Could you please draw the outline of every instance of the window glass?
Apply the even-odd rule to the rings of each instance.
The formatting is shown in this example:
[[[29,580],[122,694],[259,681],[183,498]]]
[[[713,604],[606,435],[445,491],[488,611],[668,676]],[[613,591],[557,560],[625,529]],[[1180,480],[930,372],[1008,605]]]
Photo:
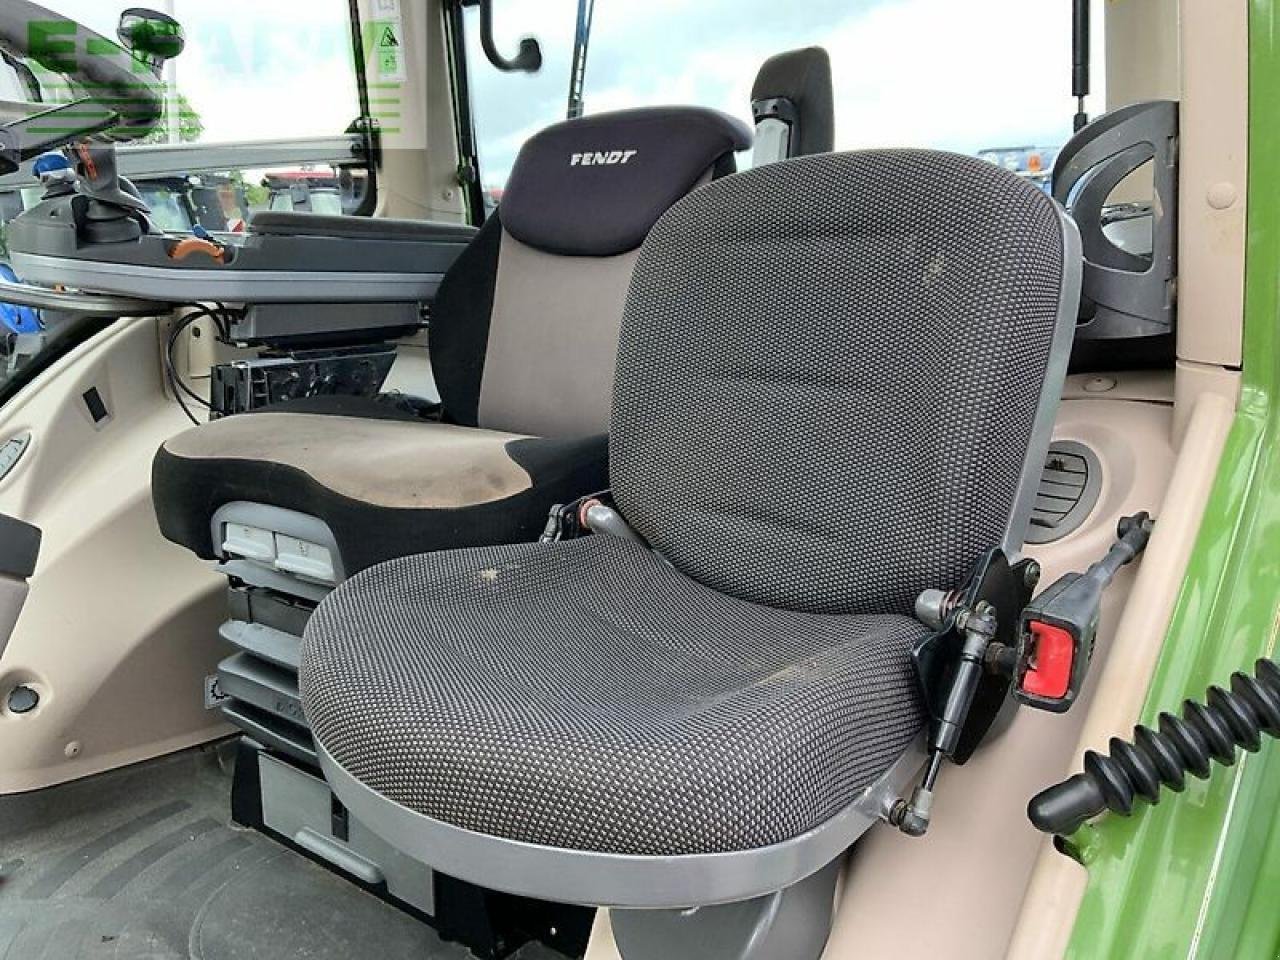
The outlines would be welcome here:
[[[152,186],[145,183],[137,185],[150,210],[151,218],[159,228],[167,232],[186,232],[192,230],[193,219],[186,205],[186,191],[166,186]]]
[[[184,27],[187,47],[164,74],[169,90],[165,121],[145,140],[125,148],[174,142],[209,145],[239,142],[300,140],[344,134],[359,114],[358,86],[353,63],[349,0],[274,0],[270,3],[227,0],[213,6],[203,0],[163,0],[153,6],[174,15]],[[291,176],[296,168],[288,166],[279,170],[232,168],[213,173],[176,170],[152,180],[133,178],[150,203],[155,224],[168,232],[187,232],[197,224],[211,231],[242,232],[254,212],[267,209],[300,209],[286,198],[281,205],[270,183],[279,175]],[[29,61],[0,62],[0,100],[32,98],[21,72],[33,67],[39,77],[38,97],[52,104],[84,95],[60,77]],[[339,212],[369,212],[361,202],[370,184],[366,172],[320,165],[307,169],[336,186],[318,208]],[[122,7],[95,0],[45,0],[50,10],[114,41]],[[19,197],[13,193],[14,210],[0,205],[0,250],[6,221],[23,209]],[[349,183],[351,191],[338,192],[339,183]]]
[[[469,7],[463,11],[469,81],[482,182],[488,205],[498,202],[518,150],[533,133],[566,117],[578,0],[505,0],[495,5],[494,22],[495,43],[500,53],[509,57],[517,53],[521,37],[535,35],[541,43],[544,65],[537,74],[500,72],[487,61],[481,48],[478,7]],[[597,9],[605,4],[616,0],[598,0]]]
[[[692,104],[718,108],[750,122],[750,90],[758,69],[767,57],[796,47],[823,45],[833,64],[837,150],[891,146],[931,147],[981,155],[1041,179],[1070,133],[1075,104],[1070,95],[1070,3],[1027,3],[1022,0],[825,0],[783,5],[769,0],[653,0],[643,4],[611,0],[596,0],[585,86],[586,113],[657,104]],[[499,50],[513,55],[522,34],[536,34],[542,41],[545,63],[539,76],[498,73],[482,58],[476,16],[467,21],[470,76],[483,181],[488,190],[499,192],[521,143],[537,129],[565,117],[577,6],[575,0],[504,0],[494,11]],[[1095,71],[1091,110],[1102,110],[1102,9],[1095,0],[1094,28]]]
[[[25,102],[31,100],[31,94],[18,71],[18,67],[4,58],[0,58],[0,100],[6,101]]]
[[[164,75],[169,87],[166,122],[148,139],[152,143],[214,144],[241,141],[284,141],[342,135],[360,113],[347,0],[159,0],[151,6],[175,16],[184,27],[187,48]],[[159,229],[172,233],[190,232],[197,224],[211,231],[242,232],[252,212],[276,206],[271,178],[294,171],[232,169],[214,173],[174,170],[167,174],[132,178]],[[104,326],[104,321],[79,319],[49,311],[36,311],[0,302],[0,405],[62,354]],[[64,102],[80,95],[60,76],[0,51],[0,101]],[[370,182],[365,174],[325,167],[307,174],[334,186],[318,190],[310,209],[330,213],[354,212]],[[114,41],[119,17],[129,3],[106,3],[101,0],[41,0],[49,10]],[[0,279],[15,280],[7,249],[7,223],[40,200],[40,188],[0,187]],[[26,82],[26,69],[34,69],[40,88],[33,91]],[[285,209],[294,209],[285,190]]]
[[[287,139],[341,134],[359,114],[348,0],[218,0],[170,0],[153,5],[175,16],[184,27],[187,49],[174,61],[168,78],[176,84],[179,123],[176,129],[182,142],[214,142]],[[126,4],[111,4],[96,0],[45,0],[46,7],[114,41],[119,15]],[[170,139],[168,129],[156,134],[160,143]],[[53,90],[47,100],[66,99]]]
[[[313,191],[311,195],[312,212],[328,216],[337,216],[342,214],[343,210],[340,195],[333,191]]]

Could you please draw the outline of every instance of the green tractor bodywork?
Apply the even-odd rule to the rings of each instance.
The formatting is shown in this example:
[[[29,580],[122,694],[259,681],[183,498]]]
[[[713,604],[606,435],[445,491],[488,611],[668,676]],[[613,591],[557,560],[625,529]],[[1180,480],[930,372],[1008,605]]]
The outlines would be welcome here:
[[[1187,698],[1201,699],[1208,688],[1265,656],[1275,656],[1280,620],[1280,565],[1275,548],[1280,536],[1280,167],[1280,127],[1275,114],[1280,98],[1280,2],[1252,0],[1250,8],[1250,85],[1248,218],[1243,383],[1240,405],[1141,719],[1146,725]],[[1244,754],[1231,769],[1216,769],[1208,781],[1191,780],[1185,792],[1127,819],[1111,816],[1074,834],[1067,847],[1089,870],[1089,884],[1076,921],[1068,955],[1073,958],[1130,957],[1200,957],[1272,960],[1280,955],[1280,816],[1280,749],[1266,739],[1259,754]]]

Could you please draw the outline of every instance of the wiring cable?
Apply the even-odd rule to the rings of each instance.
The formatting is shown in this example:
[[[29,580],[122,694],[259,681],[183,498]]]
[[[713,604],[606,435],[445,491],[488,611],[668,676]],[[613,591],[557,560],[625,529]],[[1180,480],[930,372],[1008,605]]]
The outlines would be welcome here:
[[[243,314],[221,303],[205,304],[192,303],[181,305],[191,310],[172,326],[163,355],[166,378],[181,409],[193,424],[198,425],[202,422],[188,404],[188,400],[193,401],[205,410],[212,411],[213,407],[208,399],[201,396],[184,381],[178,373],[174,355],[177,344],[183,333],[200,321],[209,319],[214,325],[221,340],[229,340],[232,323]]]

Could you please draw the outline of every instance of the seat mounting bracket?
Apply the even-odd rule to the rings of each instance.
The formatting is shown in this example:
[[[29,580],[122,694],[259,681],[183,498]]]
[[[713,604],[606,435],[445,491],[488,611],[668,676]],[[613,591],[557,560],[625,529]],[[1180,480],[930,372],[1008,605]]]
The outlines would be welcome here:
[[[1008,702],[1017,649],[1020,617],[1040,580],[1040,567],[1030,558],[1012,564],[1001,548],[992,548],[982,557],[964,587],[956,591],[926,590],[916,602],[916,617],[936,631],[919,641],[911,653],[930,719],[929,762],[925,776],[910,798],[897,801],[890,813],[889,821],[910,836],[921,836],[928,830],[934,789],[944,760],[963,765],[984,738]]]

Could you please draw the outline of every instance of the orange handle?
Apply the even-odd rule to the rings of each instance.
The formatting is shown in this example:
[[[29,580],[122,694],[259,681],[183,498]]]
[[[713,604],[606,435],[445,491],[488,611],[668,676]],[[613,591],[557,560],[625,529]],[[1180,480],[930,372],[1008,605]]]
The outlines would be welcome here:
[[[181,261],[195,254],[202,254],[208,256],[220,265],[225,265],[226,261],[224,248],[207,240],[191,237],[180,241],[169,251],[169,257],[174,260]]]

